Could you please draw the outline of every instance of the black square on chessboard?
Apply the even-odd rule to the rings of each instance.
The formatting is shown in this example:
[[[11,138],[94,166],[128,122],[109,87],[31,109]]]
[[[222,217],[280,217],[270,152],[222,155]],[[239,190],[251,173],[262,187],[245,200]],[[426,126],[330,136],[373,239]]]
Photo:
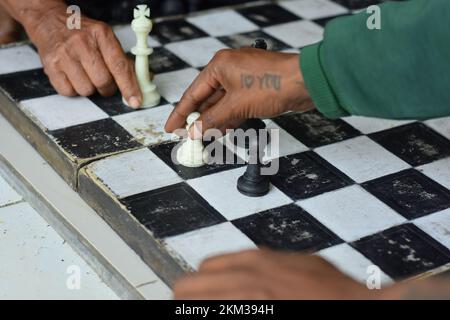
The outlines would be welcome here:
[[[301,18],[286,10],[278,5],[274,4],[268,4],[264,5],[252,6],[237,10],[241,14],[254,23],[261,27],[267,27],[272,25],[290,22],[294,21],[301,20]]]
[[[352,243],[352,246],[365,256],[392,278],[396,280],[414,276],[441,266],[450,262],[450,251],[434,239],[411,223],[393,227],[376,234],[361,239]]]
[[[304,199],[353,184],[352,180],[336,168],[312,151],[308,151],[279,158],[279,170],[277,174],[271,177],[271,183],[294,200]]]
[[[224,158],[224,164],[207,164],[203,166],[195,168],[187,167],[177,164],[179,165],[174,164],[171,157],[172,149],[180,142],[174,142],[151,146],[150,150],[154,153],[175,171],[182,178],[186,180],[192,179],[211,174],[240,167],[245,165],[245,161],[233,153],[229,150],[221,143],[217,141],[218,142],[213,142],[214,146],[222,149]],[[232,156],[226,161],[225,156]]]
[[[422,123],[416,122],[380,132],[369,135],[372,139],[397,156],[408,163],[413,166],[419,166],[446,157],[450,155],[450,141]]]
[[[255,39],[265,39],[268,47],[267,49],[271,51],[280,51],[286,49],[290,47],[281,41],[276,39],[262,31],[258,30],[259,31],[255,31],[227,36],[219,37],[218,39],[229,47],[234,49],[245,47],[250,47],[254,43]]]
[[[120,200],[128,209],[134,217],[154,234],[157,238],[169,237],[205,227],[211,226],[227,220],[222,216],[212,207],[188,185],[185,182],[158,189],[135,195]]]
[[[379,178],[370,181],[362,184],[363,187],[393,209],[408,219],[412,219],[446,209],[450,207],[450,191],[441,185],[414,169],[409,169]]]
[[[273,120],[290,134],[310,148],[314,148],[341,141],[361,135],[360,132],[342,120],[338,119],[336,120],[328,119],[318,112],[316,111],[309,111],[311,112],[299,113],[293,113],[279,116]]]
[[[42,69],[35,69],[14,73],[0,75],[0,87],[4,89],[14,100],[19,101],[52,95],[56,94],[56,93],[47,76]]]
[[[307,251],[311,252],[320,250],[343,242],[340,238],[298,206],[294,204],[291,204],[258,213],[235,220],[232,223],[251,239],[256,245],[269,247],[275,249],[298,251]]]
[[[92,158],[101,155],[114,153],[122,151],[134,149],[141,146],[128,132],[112,119],[109,118],[53,131],[50,133],[57,141],[62,148],[77,158],[86,159]]]
[[[131,112],[138,112],[146,109],[144,108],[134,109],[124,104],[123,102],[121,93],[118,91],[112,96],[108,97],[104,97],[97,93],[89,97],[90,100],[101,109],[110,116],[115,116]],[[161,97],[161,100],[158,106],[169,104],[165,99]]]
[[[163,47],[156,47],[153,52],[151,56],[150,63],[150,70],[155,74],[164,73],[178,70],[190,67],[189,65],[174,54],[170,52],[170,51]]]
[[[162,44],[165,44],[173,42],[177,42],[185,40],[189,40],[208,36],[205,32],[201,30],[184,19],[177,19],[173,20],[169,20],[156,23],[152,32],[150,35]]]

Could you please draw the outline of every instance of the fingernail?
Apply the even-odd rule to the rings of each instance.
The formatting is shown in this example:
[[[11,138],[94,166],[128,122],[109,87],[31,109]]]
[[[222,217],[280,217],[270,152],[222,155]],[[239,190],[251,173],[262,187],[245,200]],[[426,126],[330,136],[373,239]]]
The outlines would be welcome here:
[[[131,97],[129,100],[129,105],[134,108],[139,108],[141,104],[139,99],[136,97]]]

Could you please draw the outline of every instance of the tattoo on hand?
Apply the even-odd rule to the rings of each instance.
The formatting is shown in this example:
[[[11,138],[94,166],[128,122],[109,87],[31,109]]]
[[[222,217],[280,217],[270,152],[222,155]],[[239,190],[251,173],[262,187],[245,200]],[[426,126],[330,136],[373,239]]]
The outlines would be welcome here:
[[[263,76],[256,76],[249,74],[241,74],[241,87],[245,89],[249,89],[254,87],[254,85],[258,85],[260,90],[271,90],[280,91],[281,87],[281,76],[274,74],[265,73]]]

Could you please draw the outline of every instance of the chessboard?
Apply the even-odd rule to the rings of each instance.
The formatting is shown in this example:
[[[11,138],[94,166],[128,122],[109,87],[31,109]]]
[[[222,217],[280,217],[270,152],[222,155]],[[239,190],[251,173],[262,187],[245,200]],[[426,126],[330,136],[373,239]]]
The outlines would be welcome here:
[[[375,264],[380,268],[383,284],[437,272],[450,266],[450,118],[422,121],[399,121],[352,117],[335,120],[326,119],[316,111],[300,114],[288,114],[265,120],[267,127],[279,133],[279,171],[271,177],[271,190],[265,197],[248,198],[237,191],[236,182],[245,170],[245,164],[212,164],[197,168],[187,168],[171,162],[171,152],[176,143],[163,129],[166,119],[186,88],[219,49],[249,46],[257,38],[264,38],[272,51],[299,52],[303,46],[322,40],[324,26],[331,18],[348,15],[360,9],[355,1],[305,0],[253,3],[234,8],[223,8],[182,17],[158,19],[148,41],[154,52],[150,58],[154,80],[163,99],[158,107],[135,111],[123,105],[120,95],[109,97],[67,98],[56,95],[43,72],[38,55],[32,47],[27,44],[0,49],[0,110],[63,177],[168,284],[182,273],[196,269],[204,258],[216,254],[260,247],[308,252],[320,255],[357,280],[366,282],[368,266]],[[135,35],[129,26],[117,26],[114,31],[127,53],[135,43]],[[232,150],[227,139],[214,141],[227,150]],[[238,148],[234,156],[243,160],[245,151]]]

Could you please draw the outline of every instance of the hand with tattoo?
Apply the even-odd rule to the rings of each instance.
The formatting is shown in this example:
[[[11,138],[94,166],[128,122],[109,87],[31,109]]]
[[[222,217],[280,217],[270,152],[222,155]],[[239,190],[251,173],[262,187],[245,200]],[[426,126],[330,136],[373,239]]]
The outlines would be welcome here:
[[[165,126],[166,132],[172,132],[184,126],[187,116],[195,111],[201,112],[202,133],[211,128],[220,129],[223,133],[228,129],[232,129],[237,127],[248,118],[270,118],[288,111],[306,111],[313,108],[313,104],[305,87],[299,64],[300,59],[298,54],[270,52],[259,49],[249,48],[241,49],[227,49],[219,51],[189,87],[170,116]]]

